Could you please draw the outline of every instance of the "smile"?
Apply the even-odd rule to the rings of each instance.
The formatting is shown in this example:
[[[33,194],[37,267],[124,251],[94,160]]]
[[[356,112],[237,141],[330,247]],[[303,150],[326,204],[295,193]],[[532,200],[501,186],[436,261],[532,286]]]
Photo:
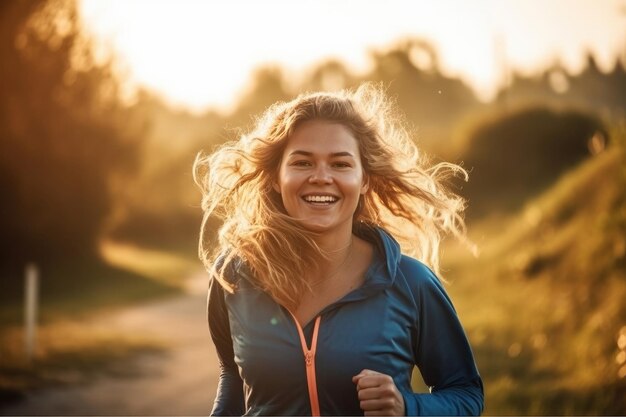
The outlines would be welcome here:
[[[304,200],[309,203],[325,204],[329,204],[334,203],[339,200],[338,199],[337,197],[329,195],[308,195],[303,197]]]

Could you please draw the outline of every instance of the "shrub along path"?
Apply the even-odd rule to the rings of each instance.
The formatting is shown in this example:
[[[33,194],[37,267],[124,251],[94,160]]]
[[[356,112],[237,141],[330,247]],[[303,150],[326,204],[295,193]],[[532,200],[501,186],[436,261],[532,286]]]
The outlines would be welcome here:
[[[48,388],[28,394],[23,401],[0,410],[1,415],[207,415],[210,411],[214,398],[219,372],[216,357],[206,323],[206,290],[207,278],[205,272],[200,272],[189,280],[188,291],[183,295],[122,310],[96,319],[118,329],[154,336],[169,346],[164,354],[147,353],[137,357],[133,366],[139,371],[126,375],[102,375],[86,384],[70,386]]]

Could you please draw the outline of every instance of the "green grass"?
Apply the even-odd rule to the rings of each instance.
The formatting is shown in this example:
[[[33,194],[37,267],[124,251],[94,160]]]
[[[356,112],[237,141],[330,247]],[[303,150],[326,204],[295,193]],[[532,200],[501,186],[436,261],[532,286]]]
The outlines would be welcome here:
[[[480,245],[481,256],[476,259],[454,247],[447,248],[444,269],[451,283],[448,287],[470,338],[486,387],[486,414],[545,415],[624,415],[626,411],[626,186],[624,150],[616,145],[565,175],[548,191],[529,202],[521,212],[506,218],[492,219],[470,226],[471,237]]]

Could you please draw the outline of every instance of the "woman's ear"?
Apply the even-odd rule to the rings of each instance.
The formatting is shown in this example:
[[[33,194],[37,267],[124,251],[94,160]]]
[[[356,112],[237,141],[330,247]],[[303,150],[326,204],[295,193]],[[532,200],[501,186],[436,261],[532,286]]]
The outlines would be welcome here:
[[[279,194],[281,194],[280,187],[277,181],[274,180],[272,183],[272,186],[275,191]]]

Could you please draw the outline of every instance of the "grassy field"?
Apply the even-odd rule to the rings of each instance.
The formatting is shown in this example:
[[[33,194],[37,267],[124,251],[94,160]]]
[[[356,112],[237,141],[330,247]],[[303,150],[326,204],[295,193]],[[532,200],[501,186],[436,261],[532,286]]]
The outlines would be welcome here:
[[[507,217],[470,225],[471,236],[481,249],[481,255],[475,259],[459,248],[449,247],[444,257],[446,274],[452,281],[448,287],[473,345],[486,390],[486,414],[509,415],[626,415],[626,166],[623,147],[616,145],[563,176],[552,188],[528,203],[522,211]]]

